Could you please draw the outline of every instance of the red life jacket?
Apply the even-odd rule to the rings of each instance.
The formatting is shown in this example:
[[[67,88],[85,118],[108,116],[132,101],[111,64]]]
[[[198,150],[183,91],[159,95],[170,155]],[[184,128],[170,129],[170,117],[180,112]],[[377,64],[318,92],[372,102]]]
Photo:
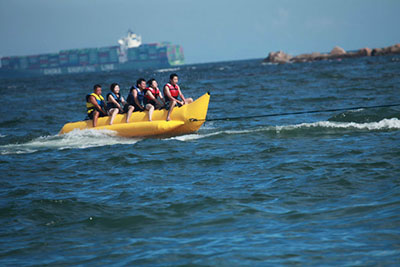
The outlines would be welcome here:
[[[165,85],[169,88],[171,96],[175,98],[179,96],[179,86],[177,85],[174,86],[169,83],[168,83]]]
[[[157,97],[160,93],[159,89],[157,89],[159,88],[155,89],[151,87],[147,87],[149,88],[146,88],[146,90],[150,91],[153,95],[156,99]],[[149,100],[153,100],[146,94],[145,97]]]

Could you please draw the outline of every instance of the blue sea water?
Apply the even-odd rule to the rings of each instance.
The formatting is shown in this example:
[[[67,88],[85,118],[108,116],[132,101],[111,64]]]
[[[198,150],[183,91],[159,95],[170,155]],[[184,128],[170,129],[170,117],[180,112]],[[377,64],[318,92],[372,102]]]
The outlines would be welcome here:
[[[198,133],[163,139],[139,139],[121,138],[108,131],[76,131],[61,136],[57,134],[65,123],[84,119],[84,99],[95,83],[103,84],[103,95],[112,82],[120,83],[124,96],[137,78],[156,78],[160,84],[166,82],[171,71],[180,74],[180,84],[185,96],[196,98],[208,91],[212,94],[207,118],[230,117],[400,103],[400,63],[398,55],[347,60],[279,65],[262,64],[261,60],[238,61],[191,65],[169,69],[102,73],[1,80],[0,91],[3,96],[0,124],[0,264],[20,266],[66,265],[223,266],[317,265],[394,266],[400,262],[400,107],[381,108],[236,120],[206,122]]]

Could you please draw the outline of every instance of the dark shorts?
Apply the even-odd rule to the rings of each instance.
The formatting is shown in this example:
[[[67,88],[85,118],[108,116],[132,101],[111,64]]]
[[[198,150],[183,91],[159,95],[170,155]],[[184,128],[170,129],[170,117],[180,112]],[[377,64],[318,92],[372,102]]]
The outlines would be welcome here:
[[[171,108],[170,107],[170,102],[171,101],[167,100],[164,108],[167,109]],[[175,107],[181,107],[182,105],[178,103],[176,103]],[[177,98],[179,101],[183,101],[181,99]]]
[[[118,107],[112,106],[107,106],[107,112],[108,112],[112,109],[116,108],[119,109]],[[122,112],[120,109],[118,113],[121,114],[126,113],[125,109],[125,105]]]
[[[142,109],[135,104],[125,104],[123,109],[125,114],[126,113],[127,113],[129,109],[129,106],[133,106],[134,107],[134,111],[132,112],[136,112],[143,111],[143,109]]]
[[[123,108],[124,113],[127,113],[130,105],[129,104],[125,104]]]
[[[89,119],[93,120],[93,116],[95,112],[94,110],[93,112],[89,113],[88,116]],[[101,112],[99,112],[99,117],[104,117],[107,115],[105,115]]]
[[[152,100],[145,99],[144,102],[145,107],[147,104],[150,104],[154,106],[155,107],[156,106],[156,102]]]
[[[147,101],[144,101],[145,105],[150,104],[156,109],[162,110],[160,109],[165,109],[165,105],[160,106],[156,101],[149,100],[145,100]]]

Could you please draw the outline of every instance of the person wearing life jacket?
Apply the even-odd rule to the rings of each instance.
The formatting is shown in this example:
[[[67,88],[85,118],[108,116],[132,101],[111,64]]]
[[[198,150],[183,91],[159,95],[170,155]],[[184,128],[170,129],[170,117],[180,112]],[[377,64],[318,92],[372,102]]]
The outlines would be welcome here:
[[[146,88],[146,80],[142,78],[139,78],[136,83],[136,87],[131,87],[130,92],[127,98],[127,100],[128,104],[133,106],[134,108],[133,112],[143,111],[148,110],[148,117],[150,122],[152,119],[152,115],[155,107],[150,104],[145,104],[144,101],[145,94]]]
[[[157,81],[153,78],[147,81],[148,88],[147,86],[144,100],[145,105],[146,104],[150,104],[155,108],[161,109],[161,108],[165,106],[165,102],[163,97],[159,90]]]
[[[174,73],[170,75],[170,82],[165,85],[163,90],[167,105],[169,110],[168,111],[166,120],[169,121],[171,120],[170,116],[174,107],[177,105],[179,106],[177,107],[194,102],[192,98],[185,98],[182,93],[178,84],[178,74]]]
[[[107,116],[107,112],[105,110],[105,102],[103,96],[101,95],[102,91],[101,85],[97,84],[95,85],[94,86],[94,92],[86,96],[86,102],[87,114],[89,118],[93,120],[93,127],[96,127],[98,118],[101,117]]]
[[[112,83],[110,87],[111,92],[107,94],[106,98],[107,100],[107,107],[108,115],[111,116],[110,123],[110,125],[112,125],[115,118],[118,113],[122,114],[125,112],[124,110],[126,102],[120,93],[120,88],[118,83]],[[128,122],[131,114],[132,114],[133,110],[133,106],[131,106],[126,109],[127,117],[126,122]]]

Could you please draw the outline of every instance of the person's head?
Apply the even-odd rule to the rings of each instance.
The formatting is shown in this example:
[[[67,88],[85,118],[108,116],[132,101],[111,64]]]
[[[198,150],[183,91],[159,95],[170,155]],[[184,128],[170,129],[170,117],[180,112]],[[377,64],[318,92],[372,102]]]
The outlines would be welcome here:
[[[120,92],[120,88],[118,83],[112,83],[110,87],[111,92],[115,93],[113,94],[118,94]]]
[[[172,73],[170,76],[170,82],[173,86],[174,85],[178,83],[178,75],[176,73]]]
[[[147,81],[148,86],[154,88],[154,89],[157,88],[158,85],[156,80],[153,78]]]
[[[140,89],[142,90],[146,88],[146,80],[142,78],[139,78],[136,83],[136,86]]]
[[[101,95],[102,91],[101,85],[97,84],[95,84],[93,89],[95,94],[100,95]]]

